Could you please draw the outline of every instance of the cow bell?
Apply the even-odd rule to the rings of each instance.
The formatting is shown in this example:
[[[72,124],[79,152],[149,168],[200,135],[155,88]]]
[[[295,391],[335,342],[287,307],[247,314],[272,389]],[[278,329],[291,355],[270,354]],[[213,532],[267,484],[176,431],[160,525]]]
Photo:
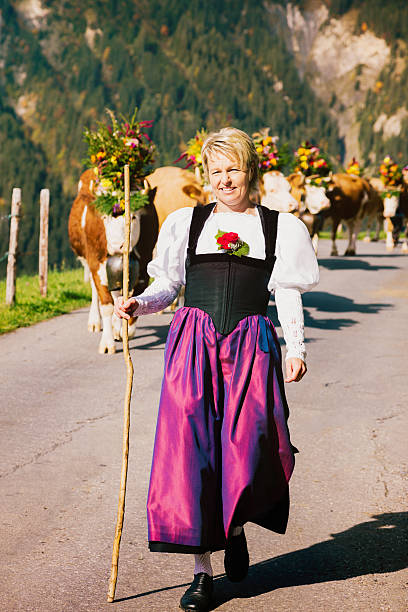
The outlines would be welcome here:
[[[123,286],[123,259],[122,255],[118,254],[112,256],[108,256],[106,264],[107,277],[108,281],[108,287],[109,291],[122,290]],[[129,258],[129,291],[133,290],[137,283],[139,276],[140,265],[139,264],[139,260],[135,253],[132,251]]]

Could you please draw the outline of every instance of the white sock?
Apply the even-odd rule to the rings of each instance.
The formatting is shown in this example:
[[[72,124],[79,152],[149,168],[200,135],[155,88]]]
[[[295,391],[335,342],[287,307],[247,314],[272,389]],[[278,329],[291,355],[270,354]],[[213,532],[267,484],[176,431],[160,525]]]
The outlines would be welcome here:
[[[211,552],[207,552],[203,554],[194,554],[195,561],[195,565],[194,574],[202,573],[206,573],[210,576],[213,576],[213,572],[211,564]]]
[[[238,526],[234,528],[233,528],[232,532],[232,536],[237,536],[241,534],[243,528],[242,526]]]

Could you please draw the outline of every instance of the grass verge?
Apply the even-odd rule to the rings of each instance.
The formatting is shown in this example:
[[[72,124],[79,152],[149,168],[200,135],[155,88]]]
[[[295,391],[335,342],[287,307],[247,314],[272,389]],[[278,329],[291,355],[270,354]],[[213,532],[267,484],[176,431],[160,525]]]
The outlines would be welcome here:
[[[31,276],[23,275],[17,278],[16,289],[16,304],[8,307],[5,303],[6,280],[0,280],[0,334],[9,332],[21,327],[28,326],[43,320],[67,313],[87,305],[91,298],[91,292],[89,284],[85,284],[83,280],[83,269],[77,269],[61,271],[53,271],[48,273],[48,295],[44,298],[40,297],[38,276]]]

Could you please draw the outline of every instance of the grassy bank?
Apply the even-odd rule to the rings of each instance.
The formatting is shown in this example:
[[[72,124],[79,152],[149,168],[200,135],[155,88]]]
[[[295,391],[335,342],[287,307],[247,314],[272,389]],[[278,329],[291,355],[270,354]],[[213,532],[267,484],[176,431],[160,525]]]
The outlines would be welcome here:
[[[48,272],[48,294],[46,298],[41,298],[39,294],[39,287],[38,276],[29,276],[23,275],[17,278],[16,291],[16,304],[11,307],[5,305],[6,281],[0,280],[0,333],[6,333],[18,328],[31,325],[37,322],[57,316],[87,305],[91,298],[90,285],[83,282],[83,269]]]

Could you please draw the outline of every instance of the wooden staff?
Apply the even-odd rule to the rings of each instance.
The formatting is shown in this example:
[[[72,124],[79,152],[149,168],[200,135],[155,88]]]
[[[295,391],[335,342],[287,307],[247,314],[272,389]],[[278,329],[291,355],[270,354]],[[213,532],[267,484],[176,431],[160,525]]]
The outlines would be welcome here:
[[[129,444],[130,412],[130,405],[132,389],[133,375],[133,366],[129,351],[128,326],[128,320],[123,319],[122,324],[122,332],[124,356],[127,368],[127,375],[126,392],[124,404],[124,419],[123,434],[121,478],[117,519],[113,549],[111,571],[107,601],[111,603],[114,599],[116,587],[118,568],[119,551],[123,525],[125,506],[126,485],[127,479]],[[123,297],[127,301],[129,290],[129,260],[130,238],[130,193],[129,166],[125,164],[124,171],[125,201],[125,240],[123,254]]]

